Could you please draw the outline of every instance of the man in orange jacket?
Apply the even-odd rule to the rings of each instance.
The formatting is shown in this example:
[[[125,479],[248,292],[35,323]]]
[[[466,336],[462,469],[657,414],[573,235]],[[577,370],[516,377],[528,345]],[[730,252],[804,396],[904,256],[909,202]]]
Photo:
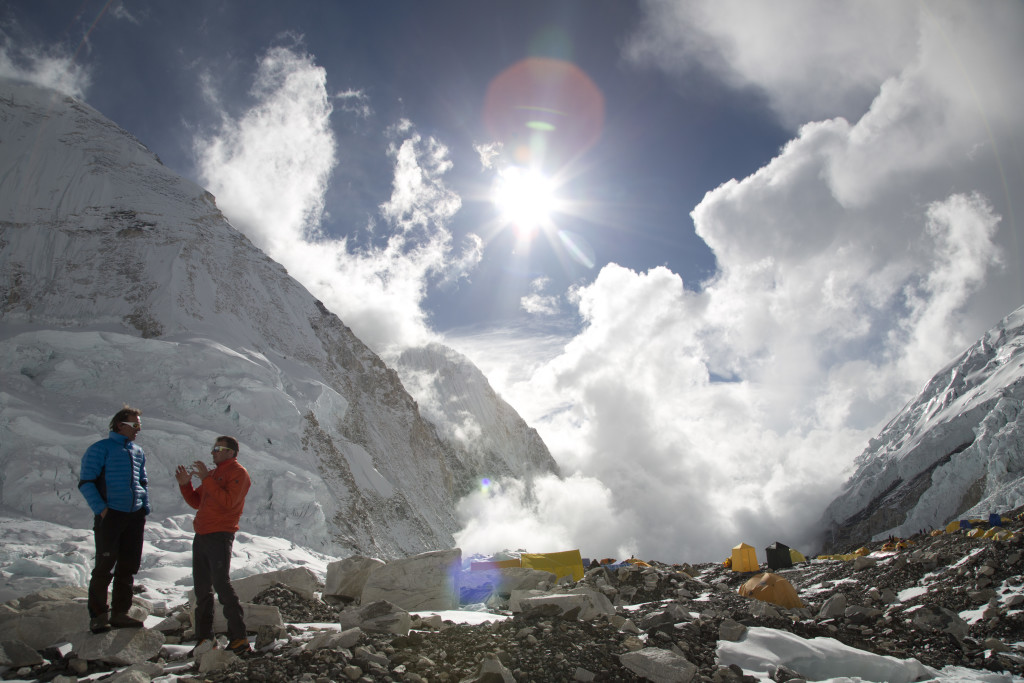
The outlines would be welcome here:
[[[234,537],[251,482],[248,472],[237,461],[239,446],[237,439],[226,436],[219,436],[211,452],[216,467],[211,471],[203,461],[195,461],[189,470],[180,464],[174,474],[186,502],[197,511],[193,524],[196,533],[193,543],[193,577],[196,596],[196,650],[206,641],[213,641],[213,603],[215,590],[228,625],[229,650],[239,654],[251,651],[246,635],[242,607],[229,578],[230,563]],[[194,490],[191,481],[193,475],[200,479],[200,486]]]

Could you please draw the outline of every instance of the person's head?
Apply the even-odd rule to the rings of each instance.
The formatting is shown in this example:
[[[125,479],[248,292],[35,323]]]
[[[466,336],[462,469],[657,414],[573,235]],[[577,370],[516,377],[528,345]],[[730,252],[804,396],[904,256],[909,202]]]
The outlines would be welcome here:
[[[124,404],[124,407],[115,414],[110,421],[109,430],[122,435],[132,441],[141,429],[141,411]]]
[[[238,455],[239,447],[238,441],[234,438],[229,436],[220,436],[215,440],[215,444],[211,450],[214,462],[218,465]]]

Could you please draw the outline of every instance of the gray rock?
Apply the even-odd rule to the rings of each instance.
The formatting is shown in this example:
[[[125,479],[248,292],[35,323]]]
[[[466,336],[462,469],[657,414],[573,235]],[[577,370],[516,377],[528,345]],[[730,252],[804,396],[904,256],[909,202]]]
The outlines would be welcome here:
[[[379,631],[393,633],[399,635],[408,635],[411,625],[411,617],[408,612],[396,605],[384,600],[380,600],[351,610],[347,610],[340,615],[339,621],[342,631],[359,627],[366,631]]]
[[[35,650],[42,650],[54,644],[68,640],[72,634],[88,630],[89,617],[85,604],[79,601],[59,599],[55,600],[41,600],[33,602],[25,609],[12,608],[0,611],[0,630],[7,639],[20,640]]]
[[[331,602],[353,601],[360,598],[368,578],[371,573],[386,564],[382,560],[363,556],[356,555],[328,564],[324,588],[322,593],[324,601]]]
[[[641,650],[624,654],[619,657],[623,666],[639,676],[655,683],[688,683],[694,679],[697,674],[699,668],[685,658],[672,652],[658,648],[648,647]]]
[[[862,624],[876,619],[882,614],[881,610],[875,608],[857,605],[853,605],[846,608],[843,614],[851,622],[857,624]]]
[[[777,618],[781,616],[778,610],[773,605],[761,600],[753,599],[750,605],[750,611],[753,616],[760,618]]]
[[[218,649],[210,650],[198,658],[199,664],[199,673],[206,673],[223,670],[239,659],[234,653],[228,650]]]
[[[164,668],[159,664],[147,661],[142,663],[134,664],[109,679],[109,683],[145,683],[164,674]]]
[[[73,652],[81,659],[92,661],[102,661],[120,665],[129,665],[145,662],[158,655],[165,641],[164,635],[158,631],[146,628],[131,628],[129,629],[117,629],[101,634],[93,634],[88,631],[78,633],[72,639]]]
[[[505,683],[515,683],[515,679],[512,674],[502,663],[494,653],[486,653],[477,674],[463,679],[460,683],[497,683],[501,681]]]
[[[363,631],[360,628],[356,627],[339,632],[328,632],[316,636],[306,645],[306,649],[312,651],[325,648],[336,649],[349,649],[355,646],[363,635]]]
[[[261,626],[271,626],[280,630],[284,630],[284,622],[278,607],[271,605],[264,605],[242,602],[244,620],[247,632],[257,632]],[[213,626],[214,633],[226,632],[228,628],[226,619],[219,604],[215,602]]]
[[[434,551],[420,554],[410,558],[396,560],[376,569],[369,574],[359,601],[364,604],[385,600],[403,609],[412,611],[458,609],[459,597],[456,579],[461,567],[461,550],[456,548],[450,550]]]
[[[615,609],[607,597],[598,591],[585,588],[578,588],[559,593],[536,595],[518,599],[512,612],[523,612],[547,608],[551,609],[553,615],[566,615],[575,610],[576,618],[588,621],[602,615],[615,615]]]
[[[952,634],[958,639],[962,639],[968,632],[969,626],[958,614],[941,606],[929,605],[923,605],[910,614],[912,626],[925,631],[939,631]]]
[[[746,626],[731,619],[723,619],[719,627],[719,639],[731,642],[739,642],[745,635],[747,630]]]
[[[250,603],[256,596],[267,588],[279,583],[287,586],[307,599],[312,599],[316,591],[320,591],[320,584],[315,574],[308,567],[296,567],[253,575],[232,581],[232,585],[241,602]],[[190,592],[190,602],[194,604],[194,596]]]
[[[853,566],[854,571],[860,571],[868,568],[873,567],[878,563],[878,559],[866,556],[861,556],[854,559]]]
[[[986,638],[983,644],[986,649],[997,653],[1000,652],[1006,652],[1010,650],[1010,647],[998,638],[989,637],[991,638]]]
[[[44,661],[37,651],[22,641],[18,640],[5,640],[0,643],[0,667],[4,667],[17,668],[27,666],[36,666]]]
[[[847,599],[845,594],[837,593],[825,601],[822,606],[817,618],[820,620],[829,619],[843,616],[847,607]]]

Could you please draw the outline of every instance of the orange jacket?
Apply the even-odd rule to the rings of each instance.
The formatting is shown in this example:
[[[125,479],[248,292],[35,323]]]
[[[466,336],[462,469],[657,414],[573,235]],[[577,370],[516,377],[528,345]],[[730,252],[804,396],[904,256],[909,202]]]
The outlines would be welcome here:
[[[218,532],[236,532],[239,528],[238,523],[244,507],[245,498],[251,484],[248,472],[237,462],[237,458],[232,458],[216,466],[197,489],[193,489],[191,481],[179,487],[186,502],[197,511],[193,524],[196,534],[204,534]]]

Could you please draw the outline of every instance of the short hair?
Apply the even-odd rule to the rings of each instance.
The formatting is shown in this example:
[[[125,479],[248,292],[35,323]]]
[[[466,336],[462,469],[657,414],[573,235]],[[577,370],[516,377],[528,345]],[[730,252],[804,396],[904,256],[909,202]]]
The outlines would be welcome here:
[[[116,431],[120,422],[132,421],[130,418],[140,418],[141,414],[141,410],[131,407],[126,404],[124,404],[123,408],[116,413],[112,418],[109,425],[109,431]]]
[[[222,442],[225,444],[235,452],[237,457],[239,451],[239,445],[238,441],[234,438],[229,436],[218,436],[214,442]]]

